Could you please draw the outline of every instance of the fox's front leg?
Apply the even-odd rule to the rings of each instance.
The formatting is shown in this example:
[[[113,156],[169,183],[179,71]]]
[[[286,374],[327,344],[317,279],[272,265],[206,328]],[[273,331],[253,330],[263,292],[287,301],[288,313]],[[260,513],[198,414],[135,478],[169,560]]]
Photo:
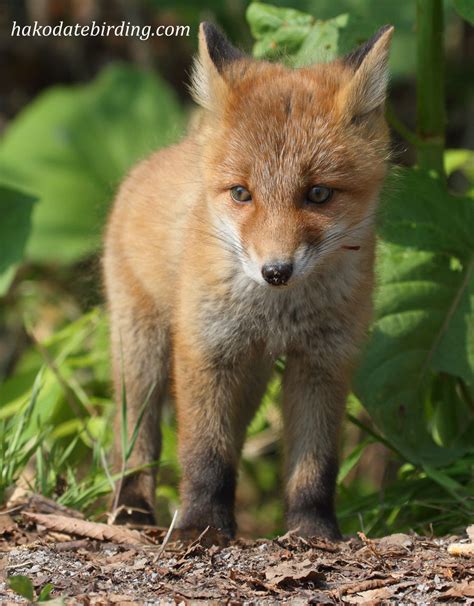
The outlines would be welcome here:
[[[175,356],[175,389],[178,423],[179,450],[182,475],[180,491],[181,505],[178,527],[184,529],[203,529],[210,526],[220,529],[231,537],[235,532],[234,503],[235,495],[236,473],[246,427],[263,393],[271,366],[262,362],[243,360],[233,363],[224,356],[209,355],[198,346],[178,338]]]
[[[118,507],[117,523],[129,522],[155,524],[155,492],[156,466],[160,458],[161,444],[160,420],[162,407],[167,393],[169,368],[169,331],[163,317],[155,313],[152,307],[147,308],[142,298],[140,309],[122,290],[122,305],[115,301],[111,301],[110,308],[114,378],[117,409],[114,427],[115,440],[113,462],[116,473],[137,468],[134,473],[126,475],[117,482],[112,504]],[[129,445],[137,428],[138,436],[128,460],[124,462],[121,434],[126,431]],[[126,403],[127,409],[127,427],[123,429],[121,408]],[[125,394],[126,402],[122,401]]]
[[[317,363],[311,355],[302,355],[288,356],[284,377],[284,414],[287,479],[287,521],[289,529],[294,529],[304,536],[319,536],[335,540],[341,538],[334,510],[334,499],[338,465],[338,441],[348,388],[348,370],[341,365]]]

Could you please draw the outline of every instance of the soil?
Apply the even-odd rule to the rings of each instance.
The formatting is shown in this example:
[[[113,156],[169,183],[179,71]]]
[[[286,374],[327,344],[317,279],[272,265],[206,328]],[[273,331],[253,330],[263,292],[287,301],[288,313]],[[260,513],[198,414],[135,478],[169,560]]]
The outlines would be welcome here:
[[[418,604],[474,604],[474,556],[456,557],[447,552],[448,544],[460,541],[465,552],[473,546],[466,537],[431,538],[402,534],[371,540],[361,533],[338,544],[288,534],[273,540],[238,540],[230,542],[216,530],[208,529],[192,541],[174,531],[163,547],[166,530],[148,527],[135,530],[87,522],[78,514],[37,498],[10,512],[0,512],[0,604],[28,603],[10,589],[8,578],[15,575],[24,575],[30,578],[37,593],[49,582],[55,586],[51,597],[62,598],[66,604],[104,605],[115,604],[188,604],[198,602],[216,604]]]

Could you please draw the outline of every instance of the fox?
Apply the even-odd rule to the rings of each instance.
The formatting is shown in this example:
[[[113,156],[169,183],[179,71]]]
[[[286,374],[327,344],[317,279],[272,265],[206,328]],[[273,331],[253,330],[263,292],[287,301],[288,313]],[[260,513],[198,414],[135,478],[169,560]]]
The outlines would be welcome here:
[[[369,40],[348,54],[329,62],[295,68],[250,57],[233,45],[219,28],[205,21],[199,25],[199,47],[191,78],[191,92],[200,109],[185,137],[175,145],[156,151],[133,167],[119,188],[105,230],[103,272],[110,327],[111,352],[116,400],[126,393],[129,440],[139,422],[138,436],[127,466],[136,471],[124,477],[114,496],[120,511],[116,521],[155,524],[156,463],[160,459],[161,439],[160,420],[164,401],[175,401],[181,474],[178,530],[199,530],[211,526],[231,537],[236,536],[235,497],[238,467],[247,427],[257,410],[278,358],[283,358],[282,403],[286,526],[301,536],[315,536],[334,541],[342,539],[335,511],[339,439],[353,372],[371,320],[378,199],[389,161],[389,131],[383,114],[388,82],[388,59],[393,26],[384,26]],[[120,411],[116,420],[115,456],[120,461]]]

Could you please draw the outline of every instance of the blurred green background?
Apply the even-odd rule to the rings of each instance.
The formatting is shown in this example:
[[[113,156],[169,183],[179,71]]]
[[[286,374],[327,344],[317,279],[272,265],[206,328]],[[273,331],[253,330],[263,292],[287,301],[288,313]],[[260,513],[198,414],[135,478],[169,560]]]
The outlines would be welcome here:
[[[468,0],[285,0],[268,5],[240,0],[179,1],[163,0],[1,0],[0,11],[0,501],[9,500],[15,485],[38,491],[100,519],[106,507],[101,499],[114,486],[107,462],[114,408],[110,390],[106,316],[102,307],[99,260],[103,222],[117,186],[127,169],[150,151],[180,138],[192,107],[186,85],[197,42],[197,26],[204,18],[219,23],[234,43],[259,58],[281,59],[293,66],[331,58],[355,47],[387,22],[396,26],[391,59],[391,81],[387,117],[392,128],[394,169],[382,198],[376,316],[351,396],[341,448],[338,511],[344,532],[364,531],[376,535],[405,529],[438,534],[459,531],[474,515],[474,152],[474,56],[473,3]],[[237,504],[240,533],[249,536],[272,535],[283,530],[279,397],[281,368],[277,368],[257,417],[251,425],[241,467]],[[12,37],[12,24],[87,24],[93,21],[114,24],[123,21],[141,25],[190,25],[190,37],[152,37],[146,41],[124,37]],[[178,476],[172,405],[166,410],[158,495],[159,523],[167,525],[178,503]]]

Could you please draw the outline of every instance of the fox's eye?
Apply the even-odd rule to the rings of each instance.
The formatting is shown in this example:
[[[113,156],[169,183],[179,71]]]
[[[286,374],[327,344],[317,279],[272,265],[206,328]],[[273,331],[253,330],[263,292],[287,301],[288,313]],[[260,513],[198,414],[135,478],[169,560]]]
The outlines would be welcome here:
[[[317,185],[310,188],[307,193],[305,201],[311,204],[321,204],[326,202],[332,197],[333,191],[331,188],[321,185]]]
[[[232,197],[234,201],[241,203],[250,202],[252,199],[250,192],[243,186],[238,185],[231,188],[230,192]]]

